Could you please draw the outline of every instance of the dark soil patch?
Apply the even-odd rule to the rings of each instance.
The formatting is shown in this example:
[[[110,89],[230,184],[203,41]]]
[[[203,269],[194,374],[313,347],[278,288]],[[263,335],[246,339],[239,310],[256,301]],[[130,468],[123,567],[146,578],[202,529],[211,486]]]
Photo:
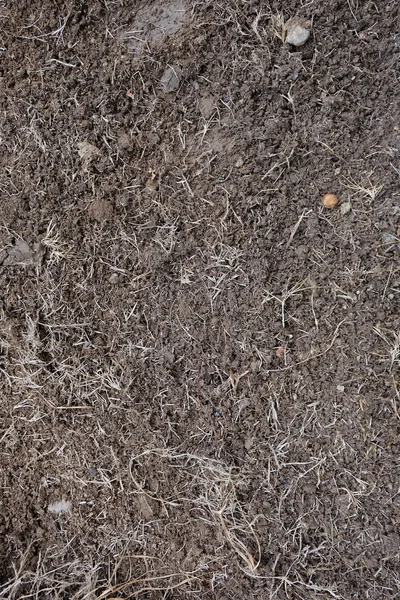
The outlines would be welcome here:
[[[0,378],[0,485],[0,596],[6,598],[111,600],[116,598],[165,599],[392,599],[399,597],[400,518],[399,411],[400,308],[399,63],[398,4],[395,0],[264,3],[240,0],[186,2],[22,0],[0,2],[1,54]],[[282,21],[297,14],[312,22],[312,35],[303,47],[289,47],[280,38]],[[323,193],[337,193],[340,205],[329,211],[320,203]]]

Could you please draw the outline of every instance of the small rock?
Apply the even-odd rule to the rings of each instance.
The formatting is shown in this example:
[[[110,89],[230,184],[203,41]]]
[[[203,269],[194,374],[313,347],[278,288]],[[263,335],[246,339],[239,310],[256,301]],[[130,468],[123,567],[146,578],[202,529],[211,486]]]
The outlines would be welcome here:
[[[293,45],[297,47],[303,45],[309,39],[310,35],[310,23],[304,19],[300,17],[291,17],[286,24],[286,43]]]
[[[61,500],[48,505],[48,512],[55,513],[57,514],[69,511],[72,505],[70,501]]]
[[[178,90],[180,83],[182,72],[180,68],[176,65],[169,65],[166,69],[160,81],[163,87],[165,92],[169,93]]]
[[[14,247],[8,250],[8,256],[4,259],[3,264],[5,266],[9,266],[15,264],[32,264],[33,260],[34,253],[29,246],[22,238],[18,238],[16,242]]]
[[[253,373],[256,373],[260,371],[262,366],[262,362],[259,360],[253,360],[250,364],[250,368]]]
[[[242,157],[239,157],[235,164],[236,169],[237,168],[241,168],[244,164],[244,161]]]
[[[345,215],[350,212],[351,208],[351,203],[349,202],[343,202],[340,207],[340,211],[342,215]]]
[[[346,388],[342,385],[337,385],[337,387],[336,388],[339,393],[343,393],[345,389]]]
[[[109,282],[112,284],[117,284],[119,281],[119,277],[117,273],[113,273],[109,278]]]

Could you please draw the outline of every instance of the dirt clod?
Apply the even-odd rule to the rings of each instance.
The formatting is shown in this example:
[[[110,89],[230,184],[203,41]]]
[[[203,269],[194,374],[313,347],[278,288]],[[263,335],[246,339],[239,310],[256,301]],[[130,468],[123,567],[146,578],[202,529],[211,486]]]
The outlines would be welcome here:
[[[100,154],[99,149],[95,146],[86,141],[82,141],[77,144],[78,153],[83,162],[87,165],[92,159]]]
[[[113,207],[112,203],[108,200],[104,199],[96,199],[90,204],[89,209],[89,214],[96,220],[100,222],[106,221],[111,219],[113,215]]]

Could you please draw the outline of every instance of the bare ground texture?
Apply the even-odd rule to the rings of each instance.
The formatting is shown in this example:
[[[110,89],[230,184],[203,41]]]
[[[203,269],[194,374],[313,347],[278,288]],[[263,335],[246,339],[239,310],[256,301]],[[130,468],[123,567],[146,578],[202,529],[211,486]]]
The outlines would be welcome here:
[[[379,600],[400,598],[400,385],[398,381],[400,354],[400,116],[398,3],[394,0],[214,1],[4,0],[0,2],[0,597],[5,599],[70,600],[163,599],[224,600]],[[296,15],[309,21],[310,39],[298,48],[285,42],[285,23]],[[340,203],[332,209],[322,207],[322,194],[336,193]]]

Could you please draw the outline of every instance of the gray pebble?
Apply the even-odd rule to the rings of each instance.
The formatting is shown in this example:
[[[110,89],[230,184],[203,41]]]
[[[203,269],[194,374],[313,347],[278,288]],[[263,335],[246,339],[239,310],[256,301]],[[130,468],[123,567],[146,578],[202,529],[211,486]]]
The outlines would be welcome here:
[[[167,67],[161,79],[161,83],[164,89],[167,93],[172,92],[178,90],[180,83],[181,75],[182,73],[180,68],[176,65],[172,65]]]
[[[305,20],[298,17],[294,17],[289,19],[286,25],[286,43],[290,44],[297,47],[302,45],[306,43],[310,36],[310,29],[308,28],[308,24]]]
[[[340,211],[342,215],[345,215],[350,212],[351,208],[351,203],[349,202],[343,202],[340,207]]]

